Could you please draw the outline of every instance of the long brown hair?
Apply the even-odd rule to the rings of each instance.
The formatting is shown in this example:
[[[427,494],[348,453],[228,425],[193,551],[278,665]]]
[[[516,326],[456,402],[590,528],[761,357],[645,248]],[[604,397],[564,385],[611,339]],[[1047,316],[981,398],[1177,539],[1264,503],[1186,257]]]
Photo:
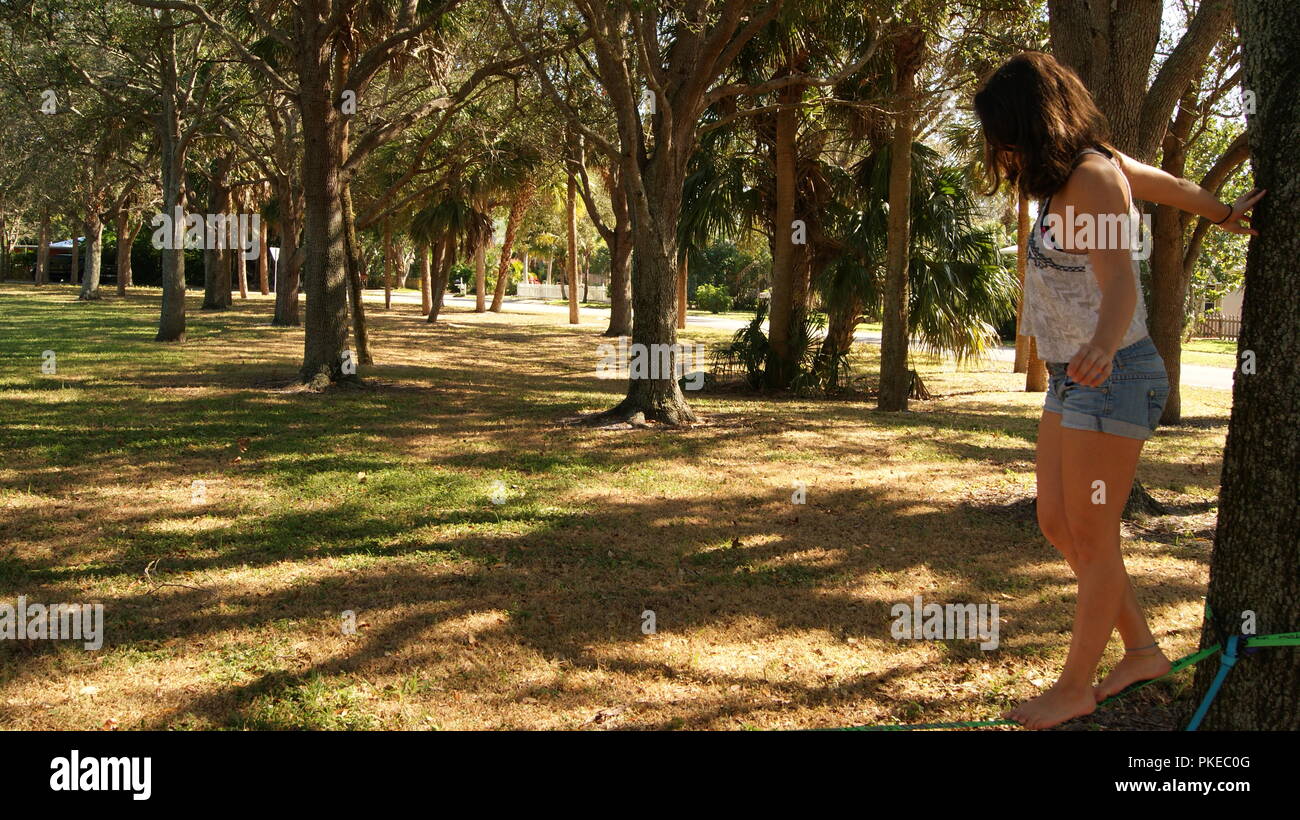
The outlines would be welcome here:
[[[1041,199],[1062,188],[1078,161],[1078,153],[1085,148],[1099,148],[1110,154],[1107,122],[1078,76],[1047,53],[1029,51],[1012,58],[985,78],[974,97],[974,107],[984,129],[987,193],[996,192],[1004,180],[1025,195]]]

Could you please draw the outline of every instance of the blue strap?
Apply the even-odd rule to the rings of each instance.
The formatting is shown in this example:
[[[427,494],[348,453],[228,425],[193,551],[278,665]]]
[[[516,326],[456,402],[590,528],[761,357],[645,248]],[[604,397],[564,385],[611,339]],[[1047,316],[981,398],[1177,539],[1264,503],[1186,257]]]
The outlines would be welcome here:
[[[1188,725],[1186,731],[1196,731],[1206,715],[1228,674],[1238,660],[1237,650],[1240,636],[1234,635],[1228,638],[1225,648],[1220,658],[1220,667],[1206,694]]]

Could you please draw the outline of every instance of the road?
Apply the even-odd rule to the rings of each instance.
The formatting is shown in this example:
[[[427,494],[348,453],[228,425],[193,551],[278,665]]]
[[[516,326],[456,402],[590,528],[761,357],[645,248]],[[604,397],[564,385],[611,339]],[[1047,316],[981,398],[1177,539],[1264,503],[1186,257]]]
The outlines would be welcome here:
[[[1199,387],[1226,390],[1232,390],[1233,372],[1232,368],[1187,364],[1181,366],[1181,384]],[[567,318],[568,306],[554,305],[538,300],[521,300],[507,298],[503,305],[503,312],[558,314]],[[723,316],[690,314],[687,319],[687,327],[711,328],[734,331],[747,324],[741,320]],[[991,359],[1004,362],[1014,362],[1014,347],[1002,345],[988,352]],[[608,319],[608,309],[580,307],[580,318],[584,320],[599,321]],[[420,304],[420,293],[412,291],[393,291],[393,301],[404,304]],[[855,334],[855,341],[868,344],[879,345],[881,341],[880,333],[860,331]],[[475,301],[473,297],[462,297],[447,295],[444,304],[473,308]],[[366,302],[383,302],[382,291],[366,290]]]

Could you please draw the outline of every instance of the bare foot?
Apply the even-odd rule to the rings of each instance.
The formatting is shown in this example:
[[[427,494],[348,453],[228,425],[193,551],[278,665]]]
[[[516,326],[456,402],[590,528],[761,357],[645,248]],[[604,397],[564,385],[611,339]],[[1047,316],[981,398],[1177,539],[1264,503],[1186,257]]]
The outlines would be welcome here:
[[[1171,664],[1167,657],[1157,647],[1148,651],[1127,653],[1095,690],[1096,701],[1100,702],[1116,694],[1135,683],[1160,677],[1169,672]]]
[[[1004,717],[1022,724],[1028,729],[1043,729],[1052,727],[1076,717],[1092,713],[1096,707],[1096,700],[1091,687],[1079,689],[1068,689],[1061,686],[1058,682],[1040,696],[1025,702],[1006,713]]]

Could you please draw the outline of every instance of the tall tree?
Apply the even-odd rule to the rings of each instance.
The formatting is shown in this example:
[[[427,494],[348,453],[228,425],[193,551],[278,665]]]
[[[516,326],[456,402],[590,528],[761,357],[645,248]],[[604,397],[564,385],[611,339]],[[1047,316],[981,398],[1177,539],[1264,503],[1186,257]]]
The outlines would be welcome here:
[[[1211,559],[1207,604],[1215,617],[1202,636],[1202,647],[1243,631],[1243,613],[1252,612],[1257,633],[1292,632],[1300,625],[1300,552],[1295,545],[1300,527],[1300,339],[1300,235],[1294,228],[1300,218],[1300,158],[1294,148],[1300,138],[1300,110],[1294,95],[1300,73],[1300,17],[1288,0],[1237,0],[1236,12],[1241,31],[1245,87],[1257,95],[1256,113],[1247,115],[1251,158],[1257,185],[1268,193],[1256,208],[1253,224],[1260,234],[1250,241],[1232,408],[1224,459],[1215,545]],[[1294,647],[1264,649],[1243,659],[1227,678],[1203,725],[1212,730],[1300,730],[1300,655]],[[1203,697],[1217,671],[1214,664],[1199,665],[1194,686],[1197,697]]]
[[[427,4],[406,0],[393,5],[356,0],[266,0],[254,13],[226,7],[216,14],[193,0],[132,0],[141,5],[185,12],[219,36],[253,72],[258,81],[294,102],[300,131],[301,185],[303,199],[302,252],[304,290],[307,296],[303,362],[299,372],[303,381],[321,386],[353,375],[343,371],[348,335],[347,255],[341,191],[347,173],[372,152],[426,117],[455,108],[490,78],[521,62],[516,58],[474,60],[479,66],[453,91],[443,92],[459,63],[454,59],[433,59],[421,64],[430,70],[424,76],[406,78],[403,89],[389,88],[367,107],[367,91],[381,70],[397,68],[421,53],[432,55],[439,44],[437,31],[460,1],[448,0]],[[382,100],[415,96],[399,109],[385,109]],[[388,77],[402,82],[402,74],[390,70]]]
[[[537,78],[559,109],[586,138],[588,145],[621,164],[633,215],[633,345],[644,351],[666,351],[653,368],[633,368],[626,398],[616,407],[591,419],[592,423],[638,416],[670,424],[693,422],[697,418],[685,401],[676,376],[678,223],[688,162],[697,142],[703,112],[713,104],[760,91],[744,83],[721,82],[747,43],[780,12],[783,1],[712,0],[690,4],[683,8],[640,3],[629,0],[576,0],[575,4],[590,37],[595,57],[593,69],[607,95],[617,122],[617,145],[589,126],[564,99],[537,54],[544,31],[530,32],[527,43],[513,21],[520,17],[506,8],[504,0],[496,0],[501,18],[519,49],[529,55]],[[642,115],[642,101],[648,103],[648,119]],[[774,91],[789,81],[763,89]]]
[[[907,319],[911,176],[911,148],[914,132],[916,77],[925,56],[925,32],[920,26],[903,26],[896,32],[893,47],[895,105],[889,184],[889,205],[888,242],[882,316],[881,371],[878,406],[882,410],[906,410],[912,387],[912,375],[907,363],[910,334]]]
[[[1157,151],[1163,148],[1162,168],[1177,176],[1183,175],[1191,105],[1175,110],[1194,86],[1216,44],[1230,30],[1233,13],[1231,0],[1201,0],[1179,39],[1152,77],[1150,70],[1159,45],[1165,0],[1128,0],[1122,3],[1094,3],[1087,0],[1049,0],[1051,45],[1054,55],[1075,70],[1089,89],[1109,124],[1112,142],[1124,152],[1144,162],[1155,162]],[[1172,424],[1181,419],[1180,362],[1188,276],[1183,273],[1186,254],[1182,244],[1187,218],[1172,208],[1152,207],[1152,282],[1149,318],[1152,338],[1169,371],[1171,392],[1161,421]],[[1243,145],[1236,153],[1236,164],[1241,164]],[[1192,265],[1199,247],[1191,245]]]

